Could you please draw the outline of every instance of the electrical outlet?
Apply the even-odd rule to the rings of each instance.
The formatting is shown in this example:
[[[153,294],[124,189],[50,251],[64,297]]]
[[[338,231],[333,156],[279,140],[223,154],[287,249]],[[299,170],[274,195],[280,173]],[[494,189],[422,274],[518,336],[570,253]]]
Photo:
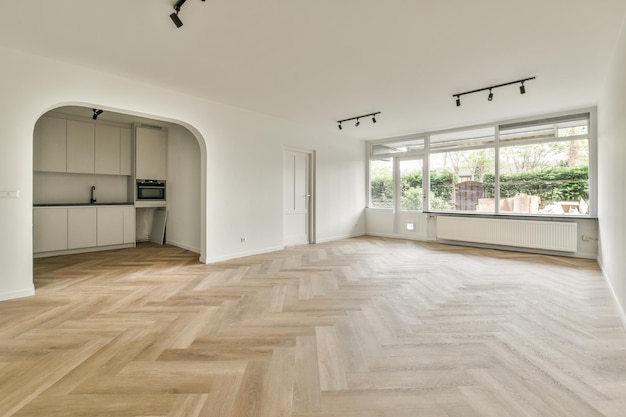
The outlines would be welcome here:
[[[582,240],[584,241],[588,241],[592,239],[590,237],[586,235],[582,235]]]
[[[247,239],[245,238],[247,237],[241,237],[240,239],[241,243],[245,243]]]

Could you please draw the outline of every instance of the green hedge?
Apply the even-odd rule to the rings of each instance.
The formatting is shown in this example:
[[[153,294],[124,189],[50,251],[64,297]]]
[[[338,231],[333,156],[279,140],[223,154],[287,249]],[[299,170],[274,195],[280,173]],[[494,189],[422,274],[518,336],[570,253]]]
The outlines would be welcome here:
[[[502,198],[512,197],[520,193],[539,196],[543,202],[550,201],[577,201],[581,199],[589,200],[589,184],[588,167],[585,166],[571,168],[565,167],[554,168],[531,172],[500,176],[500,194]],[[486,174],[483,181],[486,197],[493,197],[495,186],[495,176],[492,174]]]
[[[554,168],[531,172],[500,176],[501,198],[512,197],[520,193],[539,196],[544,203],[548,201],[577,201],[581,199],[589,200],[588,166],[583,166],[574,168],[562,167]],[[455,175],[449,172],[437,173],[432,172],[430,180],[431,184],[431,191],[430,195],[431,207],[437,209],[445,209],[453,199],[454,187],[457,182]],[[413,209],[421,209],[421,202],[422,176],[420,171],[410,175],[405,175],[402,179],[402,189],[405,195],[403,206]],[[382,175],[371,179],[372,199],[375,207],[392,206],[393,184],[392,177]],[[493,198],[495,194],[495,175],[485,173],[483,182],[485,189],[485,198]],[[420,189],[416,191],[407,190]]]

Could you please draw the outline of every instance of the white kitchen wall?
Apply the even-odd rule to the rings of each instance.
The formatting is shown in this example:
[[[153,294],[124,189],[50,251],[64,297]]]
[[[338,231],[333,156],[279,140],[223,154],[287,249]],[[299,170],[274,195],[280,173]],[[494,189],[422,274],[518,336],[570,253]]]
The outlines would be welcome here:
[[[282,248],[282,150],[287,146],[317,150],[317,239],[322,240],[362,234],[365,184],[363,142],[339,135],[331,120],[328,130],[316,130],[272,117],[174,92],[166,89],[81,67],[0,47],[3,65],[0,80],[0,191],[19,191],[18,199],[0,198],[0,300],[33,295],[32,228],[33,180],[33,129],[38,118],[47,111],[63,105],[82,105],[177,123],[187,128],[199,140],[201,196],[200,252],[202,258],[208,261],[231,258],[242,254],[263,252]],[[244,245],[239,238],[243,233],[248,239]]]
[[[598,198],[600,245],[599,261],[621,308],[622,318],[626,325],[626,186],[626,76],[626,20],[624,21],[616,52],[604,88],[598,108],[598,181],[599,185]]]
[[[201,235],[200,231],[201,219],[200,201],[201,179],[200,147],[193,134],[182,126],[173,126],[168,129],[168,157],[167,206],[168,214],[166,234],[167,243],[199,253],[201,245]]]
[[[90,203],[91,187],[96,186],[95,197],[98,203],[128,202],[127,189],[128,180],[126,176],[86,174],[77,174],[42,172],[34,172],[33,185],[34,204],[75,203]]]

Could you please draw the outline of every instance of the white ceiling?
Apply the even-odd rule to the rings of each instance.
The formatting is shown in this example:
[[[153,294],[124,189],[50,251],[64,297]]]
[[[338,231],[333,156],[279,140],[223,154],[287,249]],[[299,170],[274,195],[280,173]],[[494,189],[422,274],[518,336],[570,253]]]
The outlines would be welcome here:
[[[39,0],[17,1],[1,0],[4,18],[0,30],[0,45],[86,66],[308,125],[335,129],[337,120],[381,110],[377,125],[365,120],[359,127],[346,126],[340,134],[366,139],[379,138],[596,105],[626,10],[625,0],[473,0],[313,0],[187,0],[179,16],[185,25],[178,30],[168,17],[176,0]],[[517,85],[496,89],[493,102],[486,101],[486,93],[463,96],[461,108],[456,107],[452,94],[532,76],[538,79],[527,83],[527,95],[520,95]]]

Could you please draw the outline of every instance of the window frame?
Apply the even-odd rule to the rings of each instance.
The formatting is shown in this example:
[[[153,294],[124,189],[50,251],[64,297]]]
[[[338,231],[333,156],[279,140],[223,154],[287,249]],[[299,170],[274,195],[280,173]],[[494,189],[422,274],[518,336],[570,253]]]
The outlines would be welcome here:
[[[553,217],[564,218],[597,218],[597,109],[595,107],[556,113],[544,114],[528,117],[460,127],[368,141],[366,145],[368,159],[367,168],[367,207],[371,208],[370,192],[371,188],[369,166],[371,160],[379,159],[392,158],[394,191],[398,188],[398,175],[396,171],[397,164],[396,160],[414,157],[420,157],[423,161],[423,186],[425,197],[423,203],[423,213],[436,214],[453,214],[488,217],[503,216],[549,218]],[[577,141],[575,140],[588,140],[589,161],[588,165],[589,179],[589,213],[585,215],[522,213],[500,213],[499,209],[500,193],[500,149],[509,147],[533,144]],[[495,178],[494,183],[495,213],[484,213],[450,210],[430,210],[430,155],[435,154],[456,151],[466,151],[479,149],[494,149]],[[509,142],[500,142],[500,136],[501,130],[527,126],[547,124],[556,124],[560,121],[576,120],[577,119],[588,119],[588,130],[587,134],[558,137],[558,131],[555,131],[555,137],[549,138],[533,138],[516,140]],[[447,147],[431,149],[431,136],[479,129],[494,128],[494,142],[485,145]],[[413,140],[424,139],[424,149],[398,153],[378,154],[373,154],[373,146]],[[394,205],[393,210],[399,210],[398,201],[394,195]]]

